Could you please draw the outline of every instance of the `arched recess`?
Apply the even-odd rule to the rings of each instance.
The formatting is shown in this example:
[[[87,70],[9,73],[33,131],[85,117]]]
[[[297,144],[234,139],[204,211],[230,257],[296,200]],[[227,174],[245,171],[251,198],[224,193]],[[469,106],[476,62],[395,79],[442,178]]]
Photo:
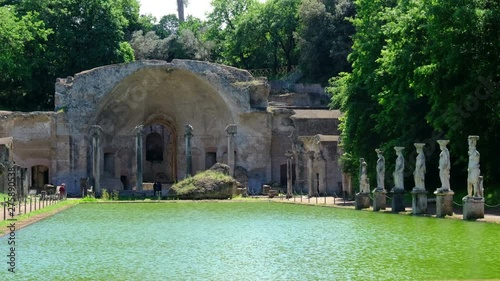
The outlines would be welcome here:
[[[103,130],[101,146],[118,150],[125,148],[135,150],[135,140],[136,136],[134,128],[138,125],[143,125],[145,129],[151,126],[160,126],[169,131],[171,135],[167,143],[164,138],[163,161],[171,164],[166,166],[165,175],[156,171],[142,180],[146,182],[165,178],[169,181],[175,181],[183,175],[186,167],[180,167],[179,158],[184,150],[183,142],[184,128],[185,124],[190,124],[194,127],[193,140],[193,149],[201,149],[208,146],[217,146],[226,142],[226,134],[224,130],[228,124],[236,123],[237,117],[242,109],[236,108],[226,102],[223,96],[235,93],[219,93],[217,88],[204,79],[189,71],[162,67],[148,67],[137,71],[124,79],[102,98],[89,123],[100,125]],[[147,156],[148,131],[143,134],[143,166],[148,165]],[[127,173],[121,172],[119,176],[130,174],[134,178],[127,178],[133,187],[136,173],[136,161],[134,158],[131,171]]]
[[[146,161],[155,162],[162,162],[164,157],[163,158],[164,150],[164,140],[162,136],[158,133],[156,132],[150,132],[146,137]]]
[[[169,183],[177,181],[178,177],[177,172],[177,131],[174,125],[167,118],[160,116],[151,116],[146,122],[144,126],[144,150],[146,153],[144,161],[144,169],[143,178],[144,182],[152,182],[159,181],[163,183]],[[156,154],[161,151],[161,157],[155,156],[148,159],[148,150],[152,149],[151,153],[156,150]],[[148,144],[151,146],[148,148]]]

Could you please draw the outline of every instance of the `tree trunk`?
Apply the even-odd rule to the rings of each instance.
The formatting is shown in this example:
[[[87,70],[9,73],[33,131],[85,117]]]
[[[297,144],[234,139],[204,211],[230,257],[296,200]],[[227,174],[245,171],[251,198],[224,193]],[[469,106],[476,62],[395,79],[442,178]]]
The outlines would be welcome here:
[[[179,22],[183,22],[185,21],[184,12],[184,0],[177,0],[177,4],[178,14]]]

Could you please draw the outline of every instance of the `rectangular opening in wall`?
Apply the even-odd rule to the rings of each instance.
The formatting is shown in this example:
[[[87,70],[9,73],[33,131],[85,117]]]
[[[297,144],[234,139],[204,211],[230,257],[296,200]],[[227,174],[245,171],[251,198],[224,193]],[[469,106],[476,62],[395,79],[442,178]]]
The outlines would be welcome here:
[[[205,157],[205,169],[208,169],[212,167],[217,161],[216,152],[206,152]]]
[[[288,186],[287,185],[287,164],[282,164],[284,165],[280,165],[280,185],[284,187]],[[292,185],[295,185],[296,172],[295,171],[295,164],[292,164]]]
[[[112,153],[104,153],[104,174],[109,177],[113,177],[114,173],[114,154]]]
[[[120,177],[120,181],[121,181],[123,185],[123,189],[126,190],[130,190],[129,183],[127,178],[128,177],[123,175],[121,176]]]

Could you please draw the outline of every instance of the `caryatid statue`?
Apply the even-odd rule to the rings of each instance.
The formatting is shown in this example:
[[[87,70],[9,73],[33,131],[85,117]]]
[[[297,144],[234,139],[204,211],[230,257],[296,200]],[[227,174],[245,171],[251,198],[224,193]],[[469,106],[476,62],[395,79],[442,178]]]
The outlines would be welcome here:
[[[385,178],[385,159],[383,155],[383,151],[379,149],[375,149],[376,152],[378,157],[376,169],[377,171],[377,190],[384,190],[385,184],[384,186]]]
[[[396,161],[395,170],[393,174],[395,189],[404,189],[404,182],[403,178],[404,168],[404,158],[402,152],[404,149],[404,147],[394,147],[395,150],[398,157],[397,157]]]
[[[451,163],[449,151],[446,146],[449,142],[449,140],[437,140],[437,141],[440,146],[441,152],[439,156],[439,175],[441,183],[441,188],[438,190],[443,191],[451,191],[450,184],[450,175]]]
[[[367,164],[364,159],[365,158],[360,158],[360,193],[370,193],[370,189],[369,182],[367,175]]]
[[[423,150],[424,145],[425,147],[425,143],[414,143],[415,148],[416,146],[417,152],[416,163],[414,173],[415,188],[413,189],[421,190],[425,190],[425,175],[426,171],[425,156]]]
[[[482,197],[479,183],[480,169],[479,160],[480,162],[480,153],[476,149],[476,144],[480,136],[469,136],[468,139],[469,150],[468,153],[469,157],[468,168],[468,196],[471,197],[474,195],[474,197]]]

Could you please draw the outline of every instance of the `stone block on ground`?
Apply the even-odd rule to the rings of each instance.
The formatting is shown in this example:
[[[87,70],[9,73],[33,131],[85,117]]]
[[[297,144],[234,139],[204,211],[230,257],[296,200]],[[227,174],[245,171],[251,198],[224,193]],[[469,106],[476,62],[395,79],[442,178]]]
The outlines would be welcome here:
[[[405,193],[404,189],[393,189],[391,192],[392,196],[391,205],[392,211],[393,213],[397,213],[405,211],[404,197],[404,193]]]
[[[387,192],[384,190],[375,189],[373,192],[374,196],[373,201],[373,211],[385,210],[386,208],[386,196]]]
[[[467,196],[463,198],[463,219],[466,220],[475,220],[479,219],[484,218],[484,198],[471,197]]]
[[[436,195],[436,217],[440,217],[441,218],[447,216],[452,216],[453,214],[453,197],[454,193],[453,191],[443,192],[439,192],[437,191],[433,193]]]
[[[427,191],[425,190],[415,190],[415,189],[411,192],[412,196],[412,212],[414,215],[421,214],[426,214],[427,212]]]
[[[355,195],[355,209],[358,210],[359,210],[371,207],[370,206],[370,200],[369,193],[359,193]]]

